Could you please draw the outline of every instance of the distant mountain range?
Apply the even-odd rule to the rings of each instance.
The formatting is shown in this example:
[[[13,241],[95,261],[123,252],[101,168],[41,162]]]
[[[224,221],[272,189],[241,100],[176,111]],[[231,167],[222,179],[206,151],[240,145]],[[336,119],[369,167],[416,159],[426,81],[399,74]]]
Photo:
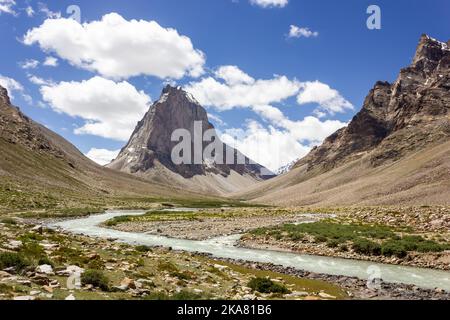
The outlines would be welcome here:
[[[283,205],[305,205],[396,204],[450,204],[450,194],[450,42],[444,43],[423,34],[421,38],[411,65],[401,70],[397,80],[391,84],[387,82],[377,82],[365,100],[362,110],[354,117],[347,127],[339,130],[326,139],[322,145],[313,149],[308,155],[297,162],[289,173],[254,187],[236,196],[260,202]]]

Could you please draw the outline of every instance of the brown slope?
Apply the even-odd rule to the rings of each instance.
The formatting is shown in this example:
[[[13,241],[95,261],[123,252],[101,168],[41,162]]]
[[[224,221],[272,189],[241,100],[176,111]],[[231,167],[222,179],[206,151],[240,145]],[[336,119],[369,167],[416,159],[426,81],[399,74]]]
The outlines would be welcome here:
[[[313,149],[307,156],[299,161],[291,172],[236,196],[276,204],[304,205],[374,204],[425,203],[436,203],[449,204],[450,190],[449,186],[450,174],[449,166],[450,108],[450,50],[448,45],[424,35],[420,40],[413,62],[409,67],[402,69],[396,83],[378,82],[367,96],[362,109],[353,119],[347,127],[338,131],[326,139],[322,145]]]
[[[83,206],[93,204],[106,204],[118,198],[169,197],[200,197],[193,193],[168,187],[161,184],[140,179],[130,175],[99,166],[87,158],[70,143],[60,136],[24,115],[19,109],[11,105],[6,89],[0,87],[0,209],[15,208],[43,208],[63,206]]]

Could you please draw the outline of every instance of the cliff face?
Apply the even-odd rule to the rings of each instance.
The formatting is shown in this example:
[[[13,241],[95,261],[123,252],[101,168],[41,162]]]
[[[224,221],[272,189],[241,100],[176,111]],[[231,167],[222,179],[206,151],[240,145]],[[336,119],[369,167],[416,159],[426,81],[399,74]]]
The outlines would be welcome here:
[[[448,139],[450,134],[449,114],[450,104],[450,52],[449,43],[440,42],[424,34],[420,40],[413,62],[409,67],[402,69],[396,81],[392,84],[385,82],[377,82],[366,98],[361,111],[354,117],[347,127],[338,131],[326,139],[322,145],[314,149],[294,166],[296,168],[306,166],[308,170],[314,170],[327,171],[349,161],[359,158],[371,151],[370,162],[374,167],[400,158],[410,151],[418,150],[433,142]]]
[[[143,119],[139,122],[126,146],[121,151],[118,157],[107,167],[135,174],[143,175],[161,165],[184,178],[191,178],[210,174],[228,177],[233,170],[240,175],[248,175],[257,180],[264,178],[264,168],[258,164],[254,164],[236,150],[228,146],[224,146],[222,158],[224,162],[216,161],[215,157],[207,158],[202,161],[194,163],[196,151],[194,136],[200,136],[202,148],[200,154],[211,141],[203,141],[202,135],[197,133],[194,125],[197,121],[197,128],[201,128],[202,134],[209,130],[215,131],[213,125],[209,122],[206,111],[191,95],[180,88],[167,86],[163,91],[159,100],[152,105]],[[172,150],[180,141],[171,141],[172,133],[178,129],[183,129],[188,131],[190,135],[191,154],[192,164],[175,164],[172,160]],[[226,164],[227,149],[234,159],[231,164]],[[239,156],[245,160],[237,164]],[[216,135],[215,139],[221,140]]]

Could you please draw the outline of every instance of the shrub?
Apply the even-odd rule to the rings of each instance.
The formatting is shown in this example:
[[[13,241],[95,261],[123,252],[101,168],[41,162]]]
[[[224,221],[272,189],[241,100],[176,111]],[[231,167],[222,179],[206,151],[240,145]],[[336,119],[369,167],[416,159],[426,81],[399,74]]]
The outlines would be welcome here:
[[[150,252],[153,250],[148,246],[144,245],[140,245],[135,247],[136,251],[144,253]]]
[[[104,291],[108,291],[109,289],[109,280],[106,275],[104,275],[101,271],[97,270],[93,270],[91,269],[83,273],[81,277],[81,281],[83,285],[87,285],[89,284],[94,286],[95,287],[99,288]]]
[[[0,269],[10,268],[12,267],[14,268],[16,272],[23,270],[25,267],[29,266],[29,262],[21,255],[17,253],[5,252],[4,253],[0,253]]]
[[[327,243],[327,247],[332,248],[337,248],[339,244],[339,242],[340,241],[336,240],[332,239],[334,240],[329,240]]]
[[[381,246],[378,244],[369,240],[361,238],[362,239],[356,239],[353,244],[352,247],[355,252],[360,254],[367,255],[380,255],[381,253]]]
[[[398,241],[392,240],[393,241],[388,241],[382,245],[382,255],[387,256],[395,256],[399,258],[403,258],[407,255],[407,251],[405,247],[402,243]]]
[[[15,225],[17,224],[17,221],[15,219],[11,218],[2,218],[0,222],[4,224]]]
[[[284,285],[278,284],[269,279],[257,277],[250,280],[247,286],[253,290],[253,291],[257,291],[261,293],[279,293],[283,294],[290,293],[290,292]]]

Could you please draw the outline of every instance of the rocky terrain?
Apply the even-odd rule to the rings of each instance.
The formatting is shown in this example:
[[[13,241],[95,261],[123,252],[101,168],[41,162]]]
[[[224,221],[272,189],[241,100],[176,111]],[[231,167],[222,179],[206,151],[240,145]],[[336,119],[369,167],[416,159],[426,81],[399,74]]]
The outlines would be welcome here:
[[[204,256],[173,251],[169,249],[132,246],[111,241],[64,234],[46,228],[42,226],[22,222],[21,219],[3,218],[0,223],[0,299],[17,300],[65,300],[160,299],[237,299],[241,300],[270,299],[347,299],[349,294],[338,286],[321,280],[311,280],[278,272],[257,270],[243,264],[214,260]],[[259,292],[247,286],[253,278],[268,278],[282,288],[286,288],[285,294]]]
[[[423,35],[420,40],[412,64],[401,70],[395,83],[377,82],[367,97],[360,112],[354,117],[347,127],[341,129],[326,139],[322,145],[313,149],[307,156],[299,160],[288,174],[254,187],[236,196],[272,204],[329,206],[327,205],[394,205],[399,203],[410,204],[448,204],[449,199],[450,163],[450,118],[449,114],[450,98],[450,49],[448,44]]]
[[[255,163],[233,148],[222,143],[213,126],[209,121],[206,111],[191,95],[180,88],[171,87],[169,84],[163,91],[160,99],[153,104],[143,119],[139,122],[126,146],[122,149],[118,157],[107,167],[177,186],[187,186],[192,190],[198,190],[210,193],[214,192],[224,193],[237,190],[268,178],[269,170]],[[172,133],[178,129],[183,129],[191,135],[188,144],[190,148],[190,163],[174,164],[172,160],[172,150],[180,141],[172,141]],[[212,130],[215,143],[222,145],[222,153],[213,154],[208,158],[203,158],[203,152],[213,139],[204,142],[203,135],[208,130]],[[199,138],[199,144],[196,144],[195,137]],[[195,128],[195,122],[199,123],[199,127]],[[200,156],[198,162],[193,161]]]
[[[267,233],[250,233],[244,236],[240,242],[241,246],[252,248],[294,252],[298,253],[338,257],[349,259],[357,259],[385,263],[446,270],[450,270],[450,219],[450,209],[446,207],[411,207],[379,208],[343,208],[311,210],[326,213],[335,213],[334,218],[327,220],[338,225],[350,225],[359,226],[363,225],[374,226],[373,233],[375,233],[376,227],[382,226],[385,230],[391,230],[398,235],[403,237],[408,236],[420,237],[428,241],[447,244],[446,250],[420,252],[412,250],[407,252],[402,251],[400,256],[394,254],[384,255],[380,253],[374,254],[360,252],[354,249],[349,241],[339,241],[332,239],[320,239],[316,236],[306,233],[297,239],[288,233],[284,234],[281,228],[279,232],[274,228],[272,233],[270,227]],[[385,236],[383,236],[373,242],[380,244],[384,242]]]

